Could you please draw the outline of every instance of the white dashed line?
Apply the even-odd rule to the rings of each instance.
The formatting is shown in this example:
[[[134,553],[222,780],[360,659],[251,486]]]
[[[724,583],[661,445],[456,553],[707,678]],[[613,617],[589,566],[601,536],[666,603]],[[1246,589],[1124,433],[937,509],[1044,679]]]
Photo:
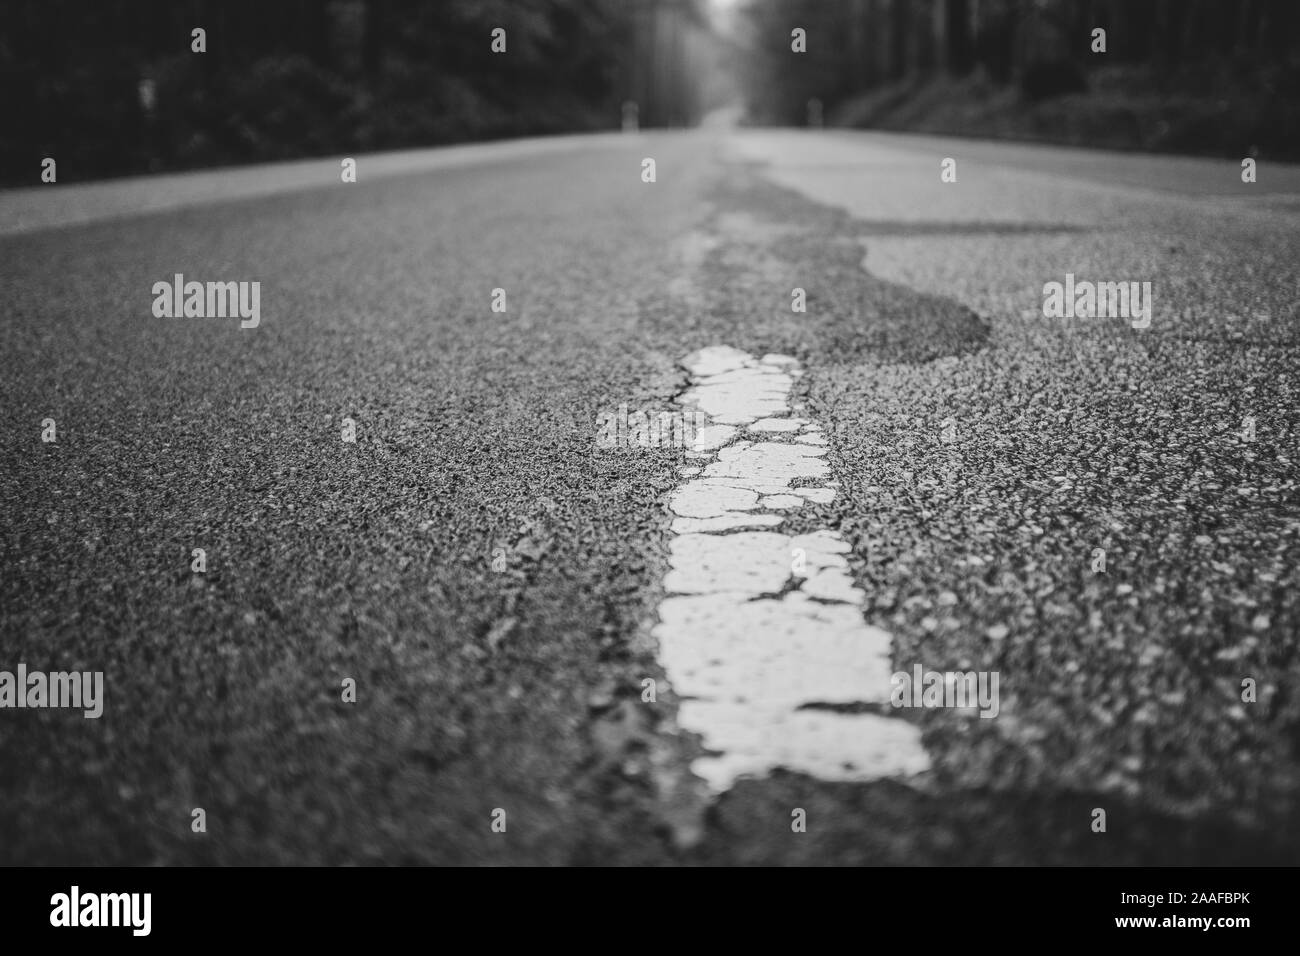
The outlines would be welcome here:
[[[691,768],[719,793],[743,776],[761,776],[778,767],[830,780],[859,781],[923,772],[930,766],[915,724],[874,713],[836,711],[823,705],[865,705],[889,709],[891,635],[863,622],[864,595],[849,575],[846,540],[830,529],[792,536],[777,530],[805,502],[831,502],[837,493],[826,462],[827,444],[817,425],[791,415],[790,392],[801,371],[795,358],[769,354],[760,360],[730,347],[711,347],[684,359],[692,384],[678,403],[700,408],[714,424],[701,430],[692,452],[703,468],[674,490],[670,569],[655,631],[666,676],[681,702],[678,725],[701,736],[706,752]]]

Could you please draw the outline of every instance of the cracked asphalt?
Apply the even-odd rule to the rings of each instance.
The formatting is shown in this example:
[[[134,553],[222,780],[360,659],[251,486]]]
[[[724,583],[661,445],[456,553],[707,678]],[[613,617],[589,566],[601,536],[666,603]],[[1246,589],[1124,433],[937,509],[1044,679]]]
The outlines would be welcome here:
[[[0,502],[0,668],[103,670],[104,717],[56,710],[0,710],[0,862],[83,864],[1293,864],[1300,861],[1296,307],[1300,173],[1261,166],[1261,193],[1242,192],[1234,164],[881,135],[709,131],[612,137],[470,165],[412,164],[360,181],[221,193],[223,173],[204,173],[205,201],[135,214],[102,183],[94,221],[32,220],[31,197],[0,193],[0,210],[22,207],[23,229],[0,236]],[[663,590],[681,449],[597,449],[597,415],[619,407],[667,409],[688,383],[680,358],[714,344],[795,356],[806,370],[793,397],[825,431],[838,497],[800,510],[782,532],[839,531],[871,625],[890,631],[896,668],[998,670],[1003,698],[996,719],[911,708],[933,769],[914,778],[838,784],[780,770],[711,799],[687,769],[700,744],[677,727],[674,695],[642,701],[643,679],[664,680],[650,633]],[[1121,320],[1044,320],[1041,286],[1064,276],[1153,281],[1153,327],[1139,332]],[[153,318],[151,284],[179,272],[196,280],[261,281],[261,321]],[[939,158],[957,158],[958,182],[939,183]],[[792,288],[806,289],[808,312],[790,312]],[[206,549],[208,572],[190,571],[192,548]],[[791,832],[791,809],[806,809],[807,833]],[[640,181],[644,156],[656,158],[657,182]],[[507,312],[491,311],[492,289],[506,289]],[[356,421],[356,444],[341,441],[342,418]],[[207,833],[190,830],[195,807],[207,811]],[[343,679],[356,680],[357,702],[341,701]],[[1094,809],[1107,810],[1107,832],[1092,832]],[[57,442],[39,440],[46,418],[57,422]]]

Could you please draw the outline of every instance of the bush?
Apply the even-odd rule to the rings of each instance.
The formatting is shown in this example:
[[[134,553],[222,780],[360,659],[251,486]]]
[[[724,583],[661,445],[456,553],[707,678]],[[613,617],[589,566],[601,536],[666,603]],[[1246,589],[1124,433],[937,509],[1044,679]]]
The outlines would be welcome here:
[[[252,159],[276,159],[331,152],[341,148],[344,130],[340,128],[340,118],[347,110],[354,95],[351,88],[336,77],[317,68],[304,56],[258,60],[247,70],[234,73],[229,81],[218,121],[227,130],[238,131]]]
[[[1087,91],[1087,80],[1082,70],[1075,64],[1067,60],[1052,60],[1032,62],[1025,70],[1021,79],[1021,89],[1028,98],[1036,101],[1069,94]]]

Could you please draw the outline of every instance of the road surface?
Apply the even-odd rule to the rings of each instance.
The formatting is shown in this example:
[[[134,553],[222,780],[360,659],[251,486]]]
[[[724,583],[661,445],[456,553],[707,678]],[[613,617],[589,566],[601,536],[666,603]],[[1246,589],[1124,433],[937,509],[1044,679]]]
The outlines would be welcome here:
[[[1300,170],[1260,164],[1257,184],[1242,184],[1239,164],[882,134],[710,129],[358,157],[356,183],[341,182],[338,159],[0,194],[3,551],[0,555],[0,670],[103,671],[104,715],[54,708],[0,709],[0,862],[92,864],[832,864],[1293,863],[1300,861],[1300,516],[1296,466]],[[826,611],[873,650],[849,641],[775,711],[740,669],[747,641],[716,609],[723,600]],[[740,416],[720,449],[600,447],[599,417],[619,409],[679,411],[700,388]],[[881,679],[914,669],[1000,675],[997,716],[951,707],[893,707]],[[1045,283],[1150,281],[1152,321],[1044,317]],[[155,316],[153,286],[179,275],[197,282],[260,282],[260,319]],[[752,521],[760,497],[779,521],[704,564],[680,505],[725,486],[729,504],[697,513]],[[761,571],[732,586],[726,574],[809,540],[815,585]],[[768,466],[754,421],[796,416],[799,465]],[[774,616],[753,618],[753,634],[795,670]],[[800,733],[726,734],[790,717]],[[873,674],[858,692],[835,675]]]

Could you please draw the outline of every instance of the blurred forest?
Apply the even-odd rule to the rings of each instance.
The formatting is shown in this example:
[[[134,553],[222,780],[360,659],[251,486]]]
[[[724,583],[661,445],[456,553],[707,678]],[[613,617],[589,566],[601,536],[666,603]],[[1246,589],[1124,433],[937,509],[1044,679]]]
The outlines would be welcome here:
[[[641,127],[692,126],[707,110],[744,95],[749,122],[856,126],[1222,155],[1300,159],[1300,0],[6,0],[0,10],[0,184],[36,184],[42,158],[56,157],[60,182],[145,172],[620,127],[625,102],[636,102]],[[807,53],[791,52],[791,29],[807,31]],[[506,29],[506,54],[491,52],[492,29]],[[191,52],[191,29],[206,30],[206,53]],[[1106,53],[1092,51],[1092,32],[1106,30]]]
[[[744,83],[752,122],[804,125],[810,98],[821,100],[828,123],[1239,156],[1250,149],[1300,159],[1300,0],[745,0],[738,20],[745,33]],[[790,32],[795,26],[807,30],[807,54],[792,54]],[[1095,28],[1106,30],[1106,53],[1091,50]]]
[[[5,0],[0,21],[0,182],[36,184],[42,157],[56,157],[60,181],[173,169],[584,130],[620,128],[623,102],[636,101],[641,126],[689,125],[702,110],[701,78],[712,62],[705,0]],[[491,33],[497,26],[506,30],[506,54],[491,52]],[[191,52],[191,29],[206,30],[206,53]]]

